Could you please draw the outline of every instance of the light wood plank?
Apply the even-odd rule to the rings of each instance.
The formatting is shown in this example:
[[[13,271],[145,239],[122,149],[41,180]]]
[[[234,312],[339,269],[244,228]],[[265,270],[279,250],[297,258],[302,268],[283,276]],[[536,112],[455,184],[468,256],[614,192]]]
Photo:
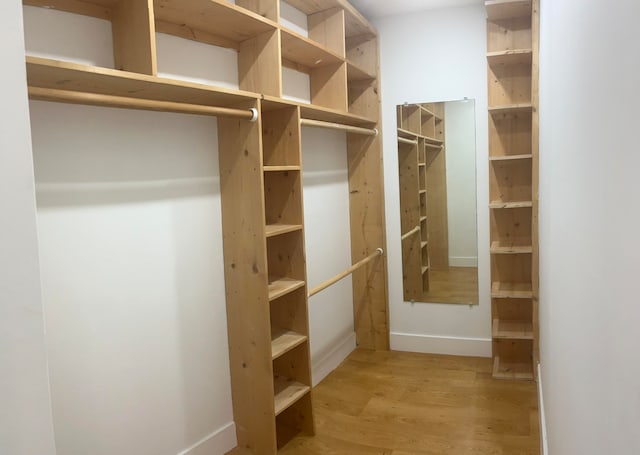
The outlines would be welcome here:
[[[493,156],[489,157],[489,160],[493,162],[501,161],[520,160],[531,160],[533,156],[532,154],[523,154],[519,155],[513,155],[497,156]]]
[[[304,286],[306,282],[299,280],[293,279],[286,277],[274,279],[268,284],[269,301],[272,301],[296,290]]]
[[[94,17],[99,19],[112,20],[112,10],[116,5],[119,0],[31,0],[23,0],[23,5],[34,6],[63,11],[85,16]]]
[[[273,224],[275,225],[267,225],[265,229],[267,238],[292,232],[298,231],[303,229],[302,225]]]
[[[532,13],[532,4],[531,0],[487,0],[485,3],[488,19],[492,21],[508,19],[517,17],[530,16]]]
[[[272,359],[278,358],[305,342],[307,341],[308,337],[293,331],[279,328],[277,328],[272,330],[272,340],[271,344],[272,350]]]
[[[276,416],[280,414],[310,392],[310,387],[287,378],[276,377],[274,382],[275,408],[274,406]]]
[[[526,65],[530,66],[532,61],[532,49],[516,49],[514,50],[507,50],[487,53],[487,60],[489,65]]]
[[[120,1],[112,10],[112,22],[115,68],[121,70],[151,75],[157,75],[156,46],[156,41],[153,6],[153,0],[131,0],[127,1]]]
[[[530,283],[514,283],[492,282],[491,298],[520,298],[529,299],[533,297],[533,294]]]
[[[531,321],[515,321],[511,320],[493,319],[492,336],[494,338],[530,340],[533,340],[533,330]]]
[[[283,28],[281,32],[282,36],[282,57],[288,60],[302,65],[310,69],[330,65],[338,64],[343,62],[343,58],[338,55],[327,48],[299,34],[287,29]]]
[[[490,252],[493,254],[532,254],[532,245],[526,246],[502,245],[497,241],[491,242]]]
[[[516,201],[510,202],[492,201],[489,206],[492,209],[509,209],[524,208],[528,208],[532,207],[532,201]]]

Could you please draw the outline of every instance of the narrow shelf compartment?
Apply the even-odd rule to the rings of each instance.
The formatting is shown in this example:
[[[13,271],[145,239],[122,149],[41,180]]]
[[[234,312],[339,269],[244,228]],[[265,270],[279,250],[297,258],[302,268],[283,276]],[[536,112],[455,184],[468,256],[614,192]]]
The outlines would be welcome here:
[[[519,245],[501,245],[499,242],[495,241],[491,244],[490,250],[491,254],[532,254],[532,245],[517,246]]]
[[[277,416],[298,401],[310,391],[310,387],[290,379],[281,377],[276,377],[274,380],[274,389],[275,415]]]
[[[272,329],[272,359],[276,359],[280,357],[293,349],[307,341],[307,337],[294,331],[278,328]]]
[[[303,229],[303,225],[287,224],[274,224],[272,225],[267,225],[265,231],[266,229],[266,237],[268,238],[292,232],[299,231]]]
[[[268,296],[270,302],[276,299],[292,292],[306,285],[304,281],[303,281],[290,278],[286,277],[281,277],[283,278],[271,279],[268,286]]]
[[[503,362],[499,356],[494,356],[493,373],[493,377],[497,379],[514,380],[534,380],[532,365],[530,362]]]
[[[286,29],[282,29],[281,35],[282,41],[282,58],[286,61],[298,64],[309,69],[320,67],[333,64],[339,64],[345,61],[341,57],[324,47],[308,38]]]
[[[377,76],[373,73],[371,73],[353,63],[348,61],[347,64],[347,78],[349,82],[356,81],[362,81],[375,80]]]
[[[489,65],[531,65],[532,61],[532,49],[515,49],[513,50],[507,50],[487,53],[487,60]]]
[[[494,298],[512,298],[529,299],[533,297],[533,295],[531,283],[516,283],[492,282],[491,297]]]
[[[489,113],[494,114],[511,114],[520,113],[531,112],[533,108],[531,103],[524,103],[522,104],[517,104],[494,106],[488,108]]]
[[[316,105],[312,105],[291,100],[286,100],[271,96],[265,95],[262,102],[263,110],[267,112],[274,110],[280,109],[285,106],[296,106],[301,108],[301,117],[306,119],[323,121],[353,126],[372,127],[377,123],[377,119],[368,118],[363,116]]]
[[[522,321],[508,320],[494,319],[492,326],[492,337],[496,339],[533,340],[533,327],[531,321]]]
[[[422,272],[423,276],[429,269],[429,266],[422,266]]]
[[[523,154],[519,155],[514,155],[496,156],[492,156],[488,159],[492,162],[510,161],[525,160],[530,160],[534,157],[533,156],[532,154]]]
[[[517,201],[509,202],[493,201],[489,204],[489,208],[494,209],[509,209],[524,208],[528,208],[532,207],[532,201]]]
[[[154,0],[154,10],[156,23],[160,23],[159,31],[163,30],[162,22],[177,25],[181,28],[189,30],[192,35],[196,35],[196,31],[201,31],[216,36],[224,38],[235,43],[239,43],[265,32],[277,30],[277,24],[253,12],[235,5],[225,0]]]
[[[428,242],[426,241],[422,241],[421,243],[421,247],[423,250],[426,246],[427,248]]]
[[[489,20],[502,20],[520,17],[526,17],[531,15],[532,11],[532,5],[531,0],[487,0],[485,3],[487,14]]]

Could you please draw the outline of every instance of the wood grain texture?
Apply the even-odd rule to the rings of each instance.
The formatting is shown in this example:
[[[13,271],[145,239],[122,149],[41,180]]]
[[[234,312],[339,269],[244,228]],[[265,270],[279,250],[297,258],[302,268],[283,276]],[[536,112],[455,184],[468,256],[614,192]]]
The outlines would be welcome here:
[[[278,452],[285,455],[366,455],[371,454],[410,455],[539,455],[539,432],[536,388],[533,383],[495,380],[491,378],[492,364],[491,359],[442,356],[409,353],[356,350],[343,364],[314,389],[315,414],[317,426],[315,437],[298,436]],[[238,450],[234,455],[243,454]]]
[[[112,11],[112,22],[115,69],[150,75],[157,75],[156,39],[153,8],[153,0],[131,0],[118,2]]]

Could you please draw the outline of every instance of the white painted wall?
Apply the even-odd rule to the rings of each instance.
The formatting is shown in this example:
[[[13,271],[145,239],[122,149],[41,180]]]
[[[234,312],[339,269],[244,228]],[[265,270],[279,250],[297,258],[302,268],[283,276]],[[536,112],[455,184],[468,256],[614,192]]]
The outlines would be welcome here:
[[[390,314],[392,348],[396,349],[440,353],[489,356],[491,351],[490,332],[490,309],[488,184],[486,50],[485,14],[483,5],[439,10],[396,17],[382,18],[374,22],[380,32],[381,46],[381,69],[385,162],[385,186],[386,192]],[[476,140],[478,225],[479,305],[469,306],[417,303],[413,305],[403,301],[399,207],[397,147],[395,106],[406,101],[454,100],[465,98],[476,99]],[[414,39],[407,39],[409,30],[420,30]]]
[[[475,101],[470,99],[446,102],[445,107],[446,126],[445,131],[446,159],[449,255],[449,264],[453,267],[477,267],[477,224],[476,179],[476,162]]]
[[[30,103],[36,170],[43,292],[46,311],[54,421],[58,454],[99,453],[181,454],[225,453],[236,444],[231,405],[225,307],[216,119],[203,117],[34,102]],[[311,287],[344,269],[350,264],[346,139],[343,133],[304,129],[304,162],[308,268]],[[350,284],[348,280],[311,300],[311,344],[314,383],[329,373],[355,346]],[[25,6],[28,41],[28,53],[92,63],[106,63],[112,48],[95,45],[111,40],[109,23],[83,38],[86,46],[77,45],[70,56],[65,56],[67,31],[94,19]],[[158,33],[159,72],[165,76],[233,86],[234,74],[218,66],[236,68],[235,54]],[[291,91],[305,91],[294,80]],[[62,16],[66,26],[55,25]],[[216,57],[221,65],[208,64]]]
[[[543,0],[541,12],[542,27],[540,93],[541,147],[540,170],[540,313],[542,376],[550,455],[576,454],[596,455],[605,453],[631,455],[640,453],[640,399],[638,349],[640,345],[637,253],[640,249],[640,207],[638,203],[640,159],[637,140],[640,68],[637,28],[640,4],[634,0],[611,2],[585,2],[577,0]]]
[[[28,114],[21,3],[14,1],[0,3],[0,27],[3,32],[3,42],[0,53],[4,65],[0,76],[3,98],[0,109],[0,211],[2,218],[0,227],[0,453],[15,455],[54,455],[55,451],[45,343],[43,307],[41,296],[32,154]]]

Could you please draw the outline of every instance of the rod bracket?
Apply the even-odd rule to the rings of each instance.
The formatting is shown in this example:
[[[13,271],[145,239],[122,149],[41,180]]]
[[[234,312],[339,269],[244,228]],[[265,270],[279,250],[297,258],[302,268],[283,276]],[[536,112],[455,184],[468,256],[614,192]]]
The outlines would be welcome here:
[[[252,122],[256,122],[258,119],[259,114],[257,109],[255,108],[250,108],[250,112],[252,113],[252,116],[250,120]]]

